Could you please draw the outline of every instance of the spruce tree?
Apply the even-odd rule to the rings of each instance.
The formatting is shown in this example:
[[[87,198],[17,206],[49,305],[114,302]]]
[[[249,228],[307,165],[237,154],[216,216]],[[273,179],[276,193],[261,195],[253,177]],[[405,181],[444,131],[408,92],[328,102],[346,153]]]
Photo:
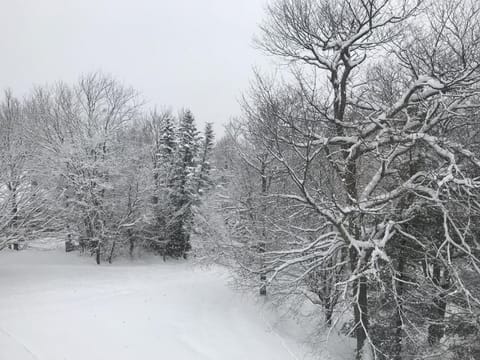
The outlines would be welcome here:
[[[176,145],[174,119],[170,114],[163,117],[162,134],[160,140],[160,145],[161,157],[168,162],[170,162],[176,147]]]
[[[169,241],[170,237],[170,221],[173,213],[171,201],[171,190],[173,186],[173,173],[175,162],[176,141],[175,124],[175,120],[171,113],[167,111],[161,114],[153,113],[149,128],[153,137],[152,149],[153,163],[153,176],[152,217],[150,222],[149,235],[153,240],[150,245],[153,250],[161,254],[165,255],[166,245]]]
[[[196,190],[194,181],[195,177],[196,160],[199,148],[198,139],[199,135],[195,125],[194,117],[190,110],[186,110],[180,115],[177,137],[178,142],[172,180],[171,199],[171,203],[173,207],[173,222],[171,234],[166,251],[167,255],[174,257],[186,257],[186,253],[191,249],[190,240],[190,235],[192,219],[192,205],[196,198]]]
[[[212,151],[214,146],[214,135],[213,130],[212,123],[206,123],[204,132],[204,136],[201,147],[201,156],[197,179],[197,192],[200,196],[206,188],[207,189],[212,185],[212,181],[210,177],[211,167],[209,160]]]

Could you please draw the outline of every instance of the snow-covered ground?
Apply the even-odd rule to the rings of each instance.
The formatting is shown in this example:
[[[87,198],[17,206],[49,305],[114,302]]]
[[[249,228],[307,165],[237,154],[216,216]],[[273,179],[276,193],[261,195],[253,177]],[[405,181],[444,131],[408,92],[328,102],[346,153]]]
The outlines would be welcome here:
[[[89,257],[81,257],[76,253],[65,253],[60,250],[45,250],[46,246],[20,251],[6,250],[0,253],[0,360],[96,360],[147,359],[190,360],[277,360],[308,359],[311,353],[289,332],[282,332],[272,320],[272,314],[250,297],[235,291],[229,287],[227,274],[222,269],[204,270],[185,262],[164,263],[156,260],[130,262],[120,261],[115,264],[98,266]]]

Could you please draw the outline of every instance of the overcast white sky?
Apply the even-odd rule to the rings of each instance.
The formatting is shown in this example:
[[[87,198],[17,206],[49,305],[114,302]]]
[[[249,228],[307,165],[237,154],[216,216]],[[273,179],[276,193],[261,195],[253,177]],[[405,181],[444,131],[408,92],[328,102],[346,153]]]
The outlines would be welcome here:
[[[0,0],[0,88],[9,87],[20,96],[26,93],[33,85],[61,80],[73,82],[83,73],[99,70],[111,74],[126,84],[131,85],[143,94],[149,105],[170,106],[176,110],[182,107],[188,107],[195,113],[199,126],[206,121],[214,122],[217,132],[231,116],[239,115],[239,107],[237,101],[242,91],[247,88],[253,66],[264,66],[267,62],[264,56],[252,47],[252,37],[258,30],[258,23],[262,20],[265,0]]]

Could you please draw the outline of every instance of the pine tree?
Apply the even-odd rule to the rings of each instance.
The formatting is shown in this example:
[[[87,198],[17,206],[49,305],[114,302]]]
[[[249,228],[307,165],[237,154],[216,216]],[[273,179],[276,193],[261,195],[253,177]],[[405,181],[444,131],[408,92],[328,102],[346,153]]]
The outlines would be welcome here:
[[[151,142],[152,170],[153,178],[153,182],[151,190],[151,211],[147,219],[146,236],[149,240],[149,247],[156,252],[165,255],[165,248],[166,244],[169,240],[169,222],[173,214],[170,197],[170,193],[173,182],[173,170],[175,162],[176,141],[175,124],[175,120],[169,111],[159,113],[155,112],[151,115],[151,119],[146,123],[145,131],[149,134],[147,136]]]
[[[152,201],[153,204],[157,204],[159,199],[160,194],[165,187],[171,184],[170,177],[176,143],[175,134],[174,120],[172,116],[168,111],[160,115],[154,112],[148,127],[152,137],[153,144],[152,152],[154,185]]]
[[[171,163],[176,147],[176,141],[174,119],[170,113],[166,113],[162,118],[161,132],[160,141],[160,157],[164,163]]]
[[[198,154],[198,132],[195,125],[194,117],[190,110],[186,110],[180,115],[177,137],[178,144],[176,154],[176,159],[173,171],[171,201],[173,208],[173,222],[170,240],[167,246],[166,251],[167,255],[174,257],[186,257],[186,253],[191,249],[190,240],[190,234],[192,218],[192,205],[196,198],[196,192],[194,180],[195,176],[196,159]]]
[[[201,147],[201,156],[197,179],[197,192],[200,196],[206,188],[207,189],[211,186],[212,182],[210,175],[211,170],[210,157],[212,151],[214,146],[214,135],[213,130],[212,123],[206,123],[204,132],[204,136]]]

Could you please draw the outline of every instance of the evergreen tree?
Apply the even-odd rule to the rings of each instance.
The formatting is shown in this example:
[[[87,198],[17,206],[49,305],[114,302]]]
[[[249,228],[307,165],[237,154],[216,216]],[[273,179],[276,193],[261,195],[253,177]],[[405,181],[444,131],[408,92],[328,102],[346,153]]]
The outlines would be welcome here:
[[[154,112],[148,127],[152,137],[152,151],[153,167],[154,187],[153,191],[154,195],[152,199],[153,204],[157,204],[162,192],[165,192],[166,188],[172,185],[172,168],[174,160],[174,154],[176,147],[176,140],[174,119],[170,112],[165,112],[160,115]]]
[[[194,180],[195,176],[196,160],[199,148],[198,139],[199,135],[195,125],[194,117],[190,110],[185,110],[180,116],[177,134],[177,139],[178,143],[172,181],[171,196],[171,203],[173,207],[173,222],[171,236],[166,249],[166,254],[173,257],[186,257],[186,253],[191,249],[190,240],[190,234],[192,219],[192,205],[196,198],[196,192]]]
[[[161,146],[160,149],[162,158],[168,162],[171,162],[172,157],[176,147],[175,129],[174,120],[173,116],[168,112],[163,118],[162,128],[161,143],[160,141]]]
[[[198,171],[197,186],[197,192],[200,196],[206,188],[207,189],[212,185],[212,181],[210,177],[211,167],[210,160],[210,156],[212,152],[214,145],[214,135],[213,130],[212,123],[206,123],[204,133],[204,137],[201,146],[201,157]]]
[[[151,148],[153,182],[150,192],[151,196],[150,209],[146,218],[147,222],[144,235],[148,240],[149,247],[156,252],[165,255],[165,248],[170,236],[169,224],[172,212],[170,193],[173,181],[172,176],[175,160],[176,139],[175,128],[175,120],[169,111],[160,113],[154,112],[146,124],[145,129]]]

